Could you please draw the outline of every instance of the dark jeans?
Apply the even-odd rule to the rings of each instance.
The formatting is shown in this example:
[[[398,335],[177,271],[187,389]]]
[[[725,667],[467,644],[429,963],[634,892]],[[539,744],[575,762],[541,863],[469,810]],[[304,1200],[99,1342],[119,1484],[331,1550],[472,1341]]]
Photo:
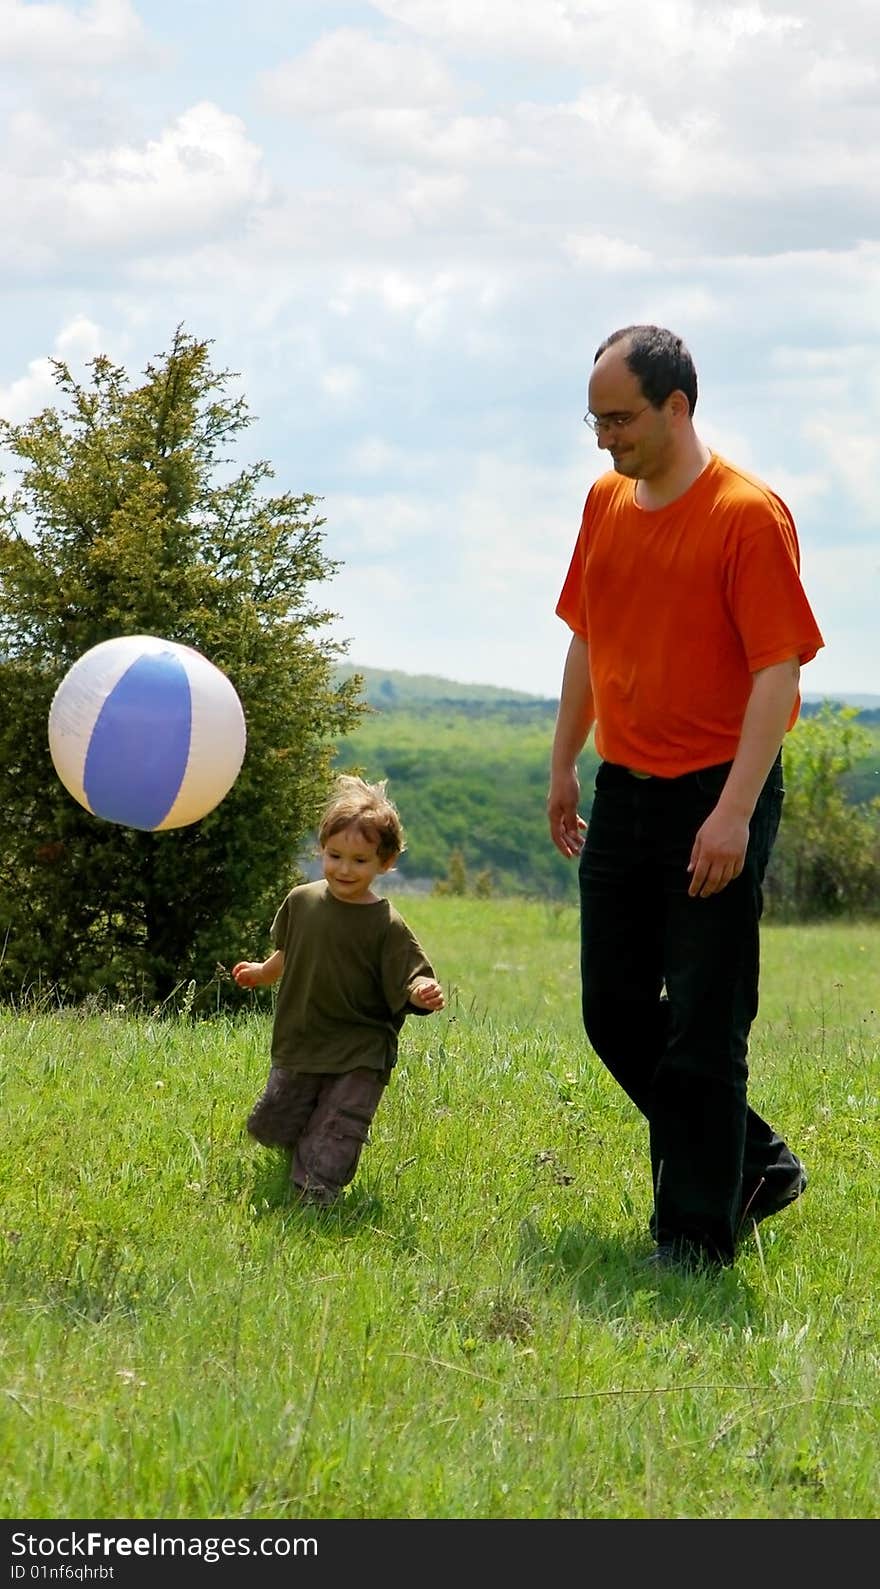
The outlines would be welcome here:
[[[655,1240],[693,1242],[724,1263],[732,1262],[741,1219],[762,1180],[765,1192],[789,1179],[798,1161],[775,1131],[747,1105],[747,1038],[758,1007],[759,939],[763,878],[779,823],[783,796],[781,755],[771,770],[754,811],[743,873],[718,894],[690,899],[687,867],[696,833],[718,801],[730,763],[669,779],[635,777],[623,767],[603,762],[597,771],[594,801],[580,862],[583,1017],[587,1036],[602,1061],[649,1122]]]
[[[332,1203],[354,1176],[375,1113],[388,1080],[388,1073],[362,1068],[335,1075],[302,1073],[272,1066],[264,1092],[248,1118],[247,1129],[261,1144],[291,1149],[291,1184],[317,1201]]]

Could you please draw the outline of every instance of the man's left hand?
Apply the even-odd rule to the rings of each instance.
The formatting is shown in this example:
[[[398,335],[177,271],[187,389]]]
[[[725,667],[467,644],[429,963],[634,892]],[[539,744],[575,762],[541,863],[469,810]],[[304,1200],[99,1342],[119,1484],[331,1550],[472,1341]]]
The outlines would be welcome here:
[[[691,879],[688,891],[689,896],[706,898],[718,893],[742,873],[749,837],[749,824],[740,817],[730,817],[717,806],[697,832],[688,867]]]

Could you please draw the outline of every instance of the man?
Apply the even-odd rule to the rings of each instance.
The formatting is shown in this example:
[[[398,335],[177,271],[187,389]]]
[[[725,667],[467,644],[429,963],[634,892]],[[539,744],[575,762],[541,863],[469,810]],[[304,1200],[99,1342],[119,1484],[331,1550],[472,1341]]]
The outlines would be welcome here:
[[[799,669],[824,644],[800,582],[798,542],[789,509],[762,483],[710,452],[693,428],[698,378],[682,339],[657,326],[630,326],[614,333],[598,348],[589,385],[587,420],[615,467],[590,489],[574,554],[556,611],[572,630],[553,745],[548,811],[552,839],[565,857],[580,855],[582,1015],[593,1049],[649,1122],[655,1250],[648,1262],[666,1268],[704,1269],[732,1264],[740,1235],[799,1196],[807,1179],[799,1158],[747,1102],[747,1037],[757,1010],[762,880],[782,811],[781,745],[799,710]],[[577,760],[593,725],[600,761],[589,825],[579,818]]]

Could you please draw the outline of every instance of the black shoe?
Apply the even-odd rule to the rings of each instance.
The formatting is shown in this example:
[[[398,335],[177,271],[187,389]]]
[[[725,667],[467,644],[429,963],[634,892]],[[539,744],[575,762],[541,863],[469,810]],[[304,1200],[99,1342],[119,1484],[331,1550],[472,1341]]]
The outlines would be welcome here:
[[[744,1231],[783,1210],[796,1200],[807,1187],[807,1174],[802,1164],[798,1164],[787,1182],[775,1189],[770,1188],[766,1180],[761,1180],[744,1209],[739,1227]]]
[[[723,1266],[719,1258],[697,1243],[679,1239],[659,1243],[648,1257],[641,1261],[641,1266],[648,1269],[689,1273],[714,1273],[720,1270]]]

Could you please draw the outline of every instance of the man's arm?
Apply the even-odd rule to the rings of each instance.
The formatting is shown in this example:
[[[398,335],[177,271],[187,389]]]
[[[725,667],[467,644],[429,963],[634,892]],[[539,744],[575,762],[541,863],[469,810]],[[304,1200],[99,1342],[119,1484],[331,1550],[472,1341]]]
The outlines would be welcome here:
[[[577,813],[580,789],[576,763],[588,737],[595,715],[589,668],[588,645],[581,635],[574,634],[567,653],[553,743],[547,809],[551,835],[555,845],[567,859],[579,853],[583,843],[582,833],[586,825]]]
[[[783,740],[799,686],[800,666],[798,658],[792,657],[752,675],[752,691],[745,711],[738,749],[718,803],[696,835],[688,869],[692,875],[688,894],[706,898],[720,891],[743,871],[749,835],[749,825],[756,803]]]

